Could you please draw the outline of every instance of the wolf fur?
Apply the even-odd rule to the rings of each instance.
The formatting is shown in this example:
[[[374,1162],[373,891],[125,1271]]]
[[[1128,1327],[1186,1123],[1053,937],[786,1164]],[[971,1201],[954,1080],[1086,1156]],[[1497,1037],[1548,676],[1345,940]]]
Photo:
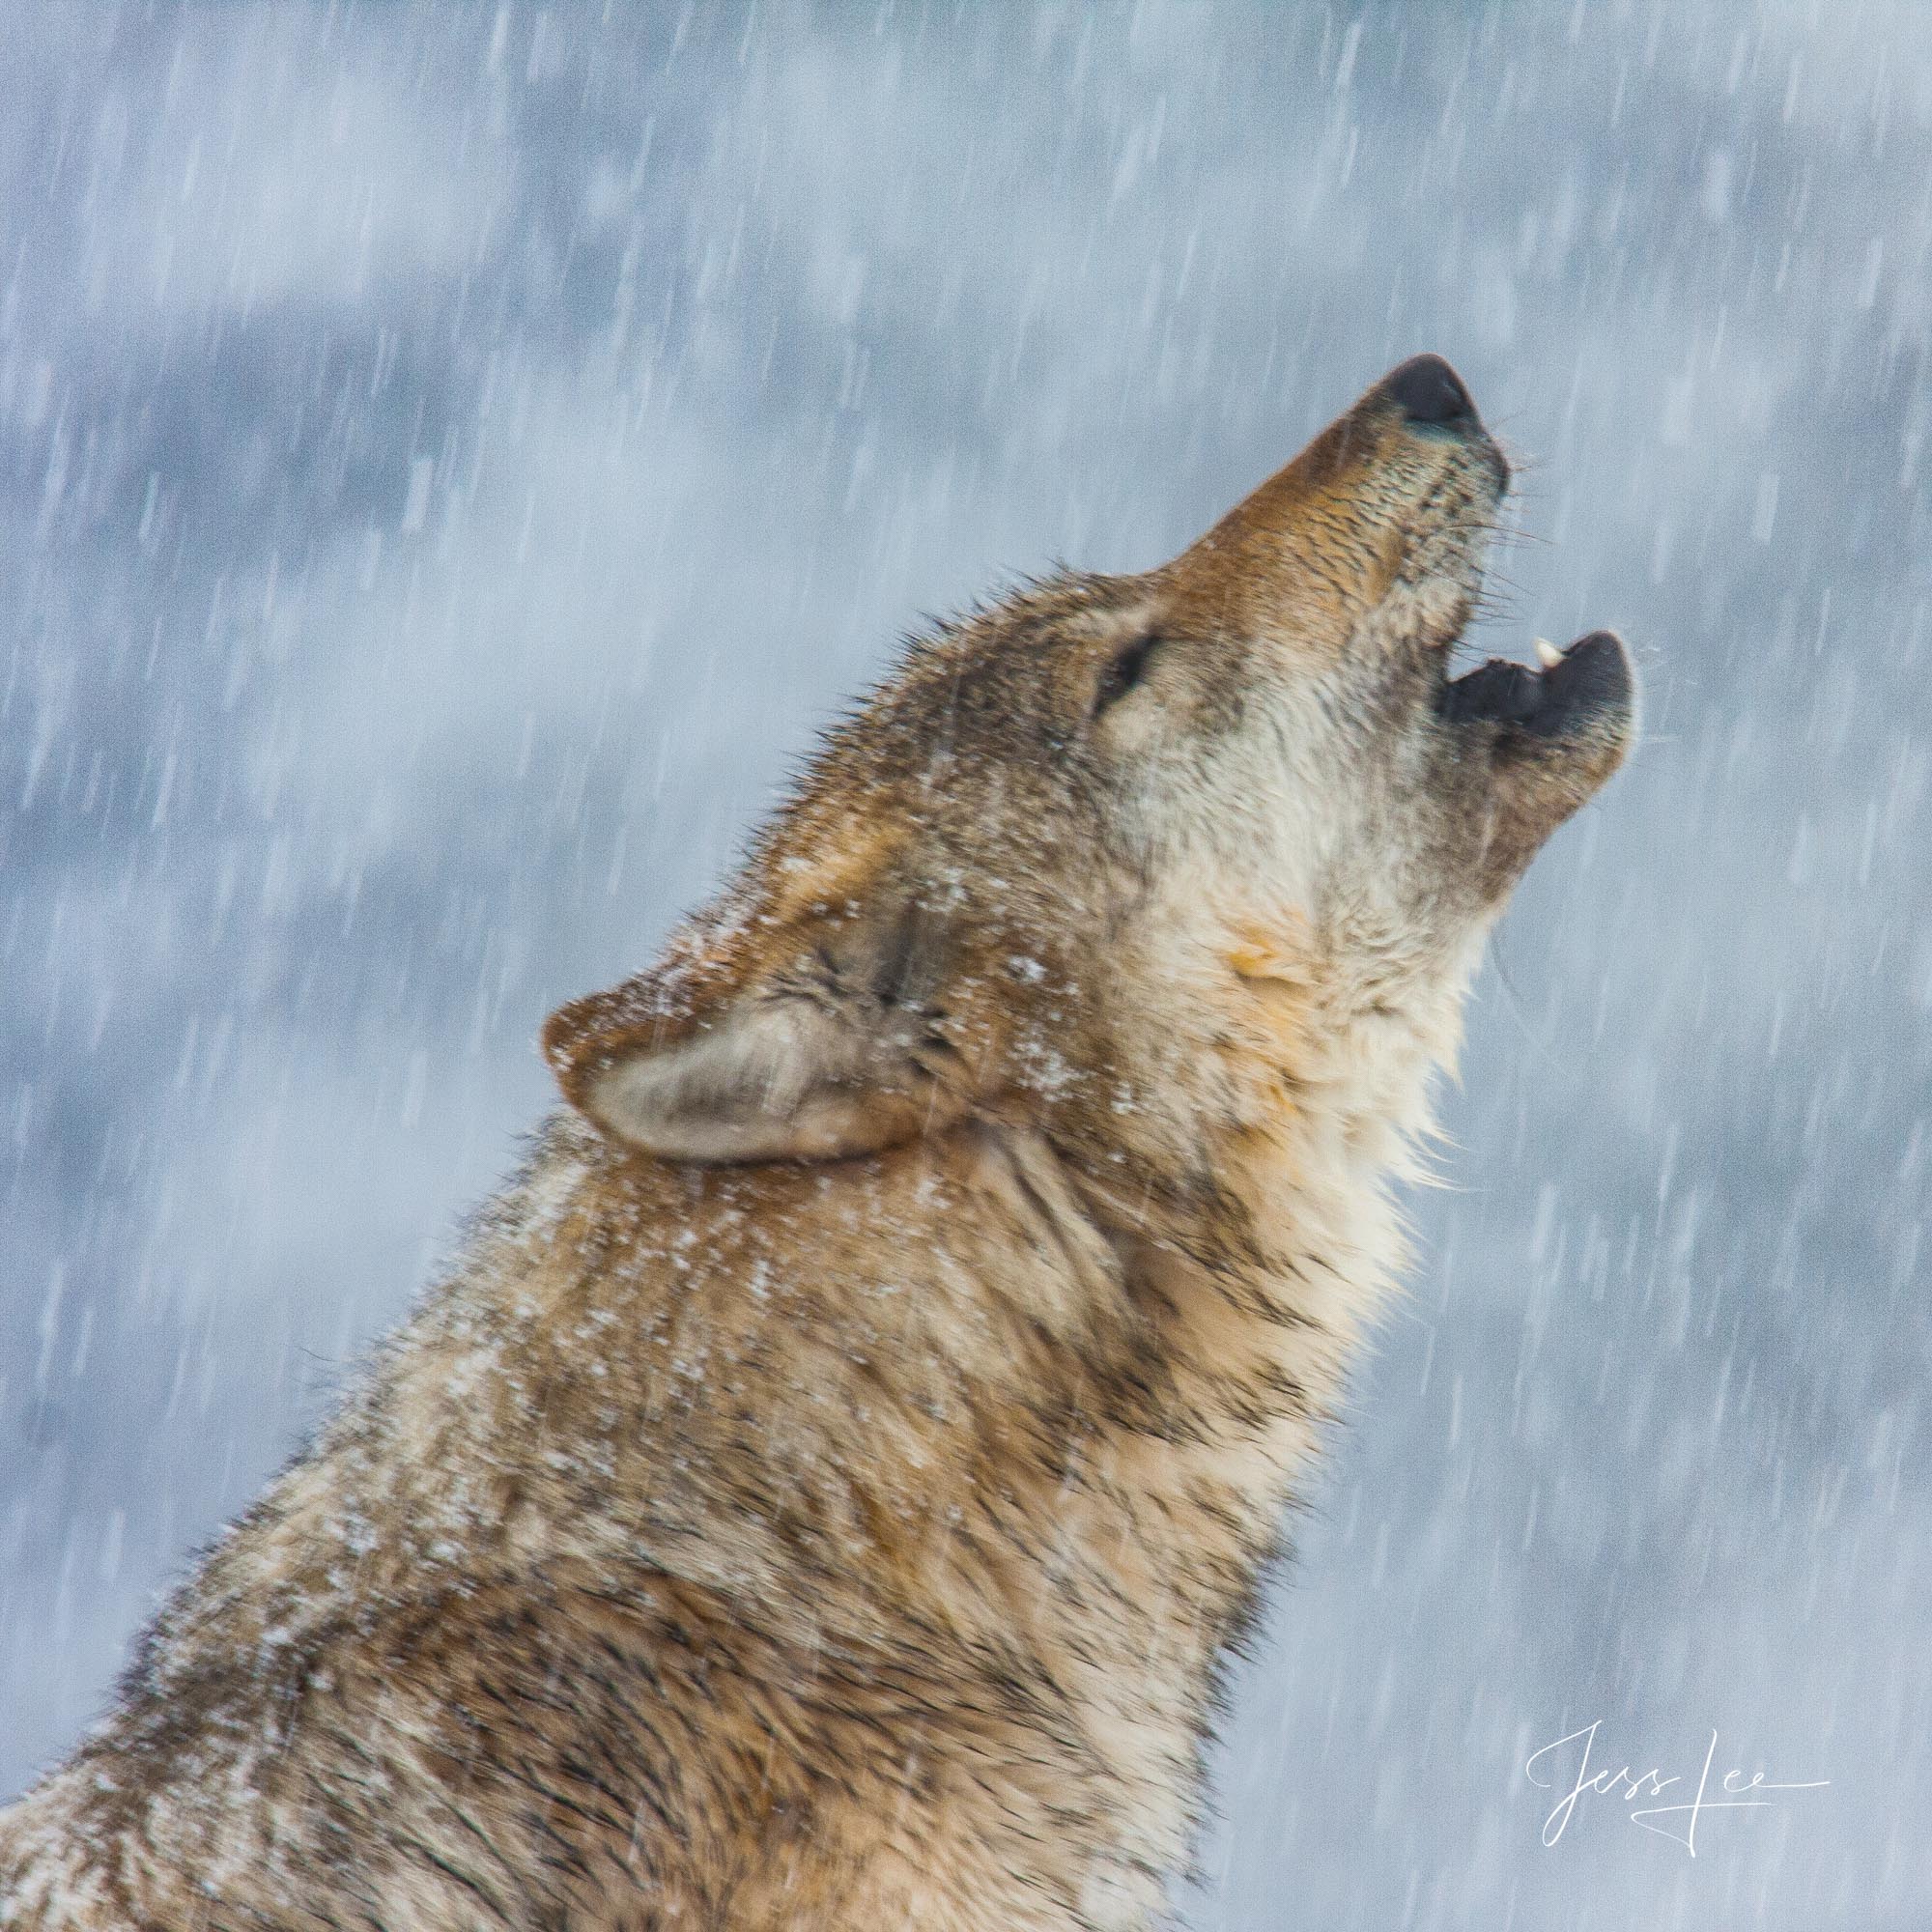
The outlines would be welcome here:
[[[1578,645],[1537,711],[1449,700],[1444,659],[1469,614],[1506,467],[1474,414],[1419,422],[1391,377],[1173,564],[1135,578],[1057,578],[923,639],[831,737],[728,889],[644,975],[554,1015],[545,1044],[569,1104],[335,1420],[213,1548],[148,1634],[104,1724],[0,1821],[0,1926],[25,1928],[1131,1928],[1152,1921],[1196,1824],[1218,1671],[1242,1631],[1355,1346],[1403,1259],[1388,1183],[1405,1170],[1488,927],[1534,850],[1617,766],[1634,730],[1629,666],[1612,639]]]

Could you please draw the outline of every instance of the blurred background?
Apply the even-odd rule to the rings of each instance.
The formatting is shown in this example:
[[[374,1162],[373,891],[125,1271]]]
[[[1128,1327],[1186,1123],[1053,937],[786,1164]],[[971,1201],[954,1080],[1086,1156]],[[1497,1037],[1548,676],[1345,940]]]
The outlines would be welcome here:
[[[1358,1390],[1263,1640],[1236,1677],[1199,1875],[1175,1901],[1187,1927],[1920,1927],[1932,1922],[1932,1329],[1925,1304],[1932,845],[1927,350],[1932,313],[1932,9],[1844,0],[1122,7],[74,4],[12,10],[0,65],[0,1795],[74,1741],[163,1585],[324,1412],[358,1349],[398,1316],[551,1099],[532,1037],[551,1006],[629,971],[712,882],[813,731],[916,623],[1024,570],[1147,567],[1179,547],[1402,355],[1445,352],[1525,469],[1476,658],[1617,624],[1647,673],[1647,745],[1531,873],[1479,984],[1441,1189],[1412,1200],[1423,1259]],[[1599,1719],[1598,1765],[1754,1771],[1831,1786],[1702,1821],[1695,1857],[1593,1799],[1549,1848],[1529,1754]]]

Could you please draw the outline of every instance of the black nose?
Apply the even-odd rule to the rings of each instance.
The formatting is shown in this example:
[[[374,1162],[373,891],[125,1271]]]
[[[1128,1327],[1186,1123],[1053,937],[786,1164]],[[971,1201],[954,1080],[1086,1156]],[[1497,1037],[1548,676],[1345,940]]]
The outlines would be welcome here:
[[[1421,355],[1402,363],[1387,379],[1388,391],[1411,423],[1443,426],[1475,419],[1475,408],[1465,386],[1451,365],[1437,355]]]

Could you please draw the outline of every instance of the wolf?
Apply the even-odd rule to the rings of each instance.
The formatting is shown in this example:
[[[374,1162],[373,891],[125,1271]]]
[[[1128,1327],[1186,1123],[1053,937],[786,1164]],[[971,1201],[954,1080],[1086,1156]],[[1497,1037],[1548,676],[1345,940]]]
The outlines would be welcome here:
[[[642,974],[556,1012],[543,1037],[565,1101],[449,1270],[318,1438],[210,1551],[148,1634],[104,1724],[0,1820],[0,1923],[9,1928],[1134,1928],[1153,1922],[1197,1825],[1218,1687],[1404,1247],[1390,1187],[1408,1170],[1486,934],[1533,854],[1623,761],[1637,727],[1632,663],[1611,633],[1449,677],[1510,470],[1454,370],[1430,355],[1401,365],[1173,562],[1137,576],[1058,575],[925,636],[834,730],[724,890]]]

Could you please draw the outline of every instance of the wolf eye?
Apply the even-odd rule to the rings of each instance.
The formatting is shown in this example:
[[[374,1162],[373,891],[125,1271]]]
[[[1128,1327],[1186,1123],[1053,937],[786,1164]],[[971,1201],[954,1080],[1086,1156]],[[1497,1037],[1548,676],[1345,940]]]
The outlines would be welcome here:
[[[1151,635],[1139,639],[1117,653],[1101,676],[1094,696],[1094,715],[1097,717],[1141,683],[1160,638]]]

